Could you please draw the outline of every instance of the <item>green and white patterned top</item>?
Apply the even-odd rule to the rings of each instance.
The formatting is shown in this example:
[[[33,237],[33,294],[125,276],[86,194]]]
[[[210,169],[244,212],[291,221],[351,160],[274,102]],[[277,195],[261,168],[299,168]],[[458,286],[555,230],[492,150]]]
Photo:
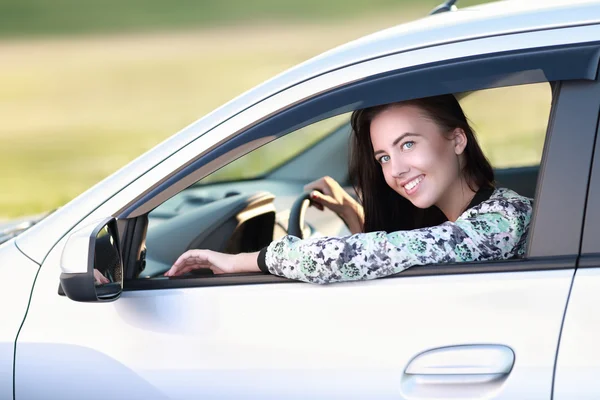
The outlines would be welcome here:
[[[499,188],[494,190],[489,198],[463,212],[455,222],[449,221],[437,226],[405,231],[360,233],[344,237],[322,237],[302,240],[289,235],[271,243],[258,258],[261,269],[266,272],[291,279],[320,284],[380,278],[400,272],[412,266],[432,264],[508,259],[523,256],[532,210],[532,201],[508,189]]]

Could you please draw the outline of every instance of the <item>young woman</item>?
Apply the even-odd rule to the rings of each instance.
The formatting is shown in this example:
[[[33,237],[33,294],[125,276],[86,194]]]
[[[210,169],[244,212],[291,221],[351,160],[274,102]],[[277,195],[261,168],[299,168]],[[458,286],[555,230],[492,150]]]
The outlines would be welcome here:
[[[508,189],[495,188],[492,168],[482,152],[458,102],[453,95],[444,95],[373,107],[355,111],[352,116],[353,139],[350,172],[362,204],[358,203],[333,180],[326,177],[307,185],[306,190],[319,189],[312,193],[312,200],[320,207],[325,206],[338,214],[346,223],[353,235],[346,237],[324,237],[302,240],[288,235],[259,252],[231,255],[205,250],[190,250],[180,256],[165,276],[177,276],[199,268],[209,268],[215,273],[227,273],[259,271],[313,283],[325,283],[378,278],[397,273],[412,266],[442,263],[507,259],[522,256],[532,209],[530,200]]]

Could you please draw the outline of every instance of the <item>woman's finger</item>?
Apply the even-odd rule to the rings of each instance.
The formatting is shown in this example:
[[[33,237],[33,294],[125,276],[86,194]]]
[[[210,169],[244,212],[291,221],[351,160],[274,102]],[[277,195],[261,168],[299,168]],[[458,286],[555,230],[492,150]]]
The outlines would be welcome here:
[[[184,253],[177,259],[173,265],[177,267],[181,265],[185,265],[195,263],[203,258],[200,250],[189,250]]]
[[[177,271],[176,275],[174,276],[178,276],[183,275],[192,271],[196,269],[198,269],[191,265],[189,265]]]
[[[184,274],[198,268],[210,268],[210,263],[209,263],[207,254],[201,250],[188,250],[179,257],[172,266],[167,272],[165,272],[164,276],[176,276]]]
[[[319,193],[315,191],[312,191],[310,195],[310,205],[322,211],[324,210],[324,207],[319,200],[319,199],[316,194],[317,193]]]
[[[166,272],[165,272],[164,276],[178,276],[190,271],[195,268],[190,265],[182,264],[178,266],[173,266]]]
[[[320,185],[321,179],[319,179],[309,183],[304,186],[304,191],[309,191],[315,189],[319,189]]]
[[[175,276],[180,273],[181,269],[185,268],[186,265],[189,259],[190,255],[186,252],[179,257],[167,272],[164,273],[164,276]]]
[[[172,268],[175,267],[177,267],[185,263],[189,257],[191,252],[187,251],[186,252],[179,256],[177,260],[173,263]]]
[[[212,265],[209,267],[214,274],[223,274],[228,273],[223,270],[213,265]]]
[[[314,200],[322,205],[327,206],[329,209],[330,207],[338,205],[336,201],[332,197],[325,194],[320,193],[316,191],[312,191],[314,192],[311,192],[311,199]]]
[[[305,185],[304,190],[305,191],[307,192],[313,190],[317,190],[325,194],[330,195],[332,194],[331,188],[326,179],[328,177],[324,177]]]

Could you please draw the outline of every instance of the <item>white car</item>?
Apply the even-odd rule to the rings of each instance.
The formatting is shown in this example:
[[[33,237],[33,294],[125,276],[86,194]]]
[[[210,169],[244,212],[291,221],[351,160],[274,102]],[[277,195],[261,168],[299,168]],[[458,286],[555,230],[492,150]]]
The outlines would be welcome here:
[[[492,399],[599,399],[600,387],[600,206],[600,143],[597,139],[600,104],[600,3],[591,1],[508,1],[442,13],[373,34],[320,55],[247,92],[179,132],[61,208],[0,245],[0,268],[6,288],[0,293],[0,399],[195,399],[199,398]],[[302,185],[327,174],[347,186],[348,112],[367,106],[451,92],[463,99],[500,89],[528,94],[543,87],[549,111],[537,140],[540,152],[534,165],[497,166],[497,181],[535,200],[526,258],[521,259],[415,267],[389,278],[322,286],[290,281],[261,273],[222,275],[192,274],[170,279],[162,275],[180,254],[191,248],[209,248],[229,252],[254,251],[288,232],[306,236],[347,234],[343,224],[333,213],[307,209]],[[524,120],[518,115],[489,125],[517,126]],[[94,278],[95,269],[104,273],[111,282],[99,285]],[[324,129],[338,120],[340,127]]]

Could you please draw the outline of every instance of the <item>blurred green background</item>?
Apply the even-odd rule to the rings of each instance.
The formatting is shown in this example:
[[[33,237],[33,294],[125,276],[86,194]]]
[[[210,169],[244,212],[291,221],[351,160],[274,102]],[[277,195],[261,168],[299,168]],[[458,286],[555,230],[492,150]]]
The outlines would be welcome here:
[[[86,1],[82,0],[0,0],[0,219],[38,213],[60,206],[150,148],[223,103],[278,73],[326,50],[375,31],[424,16],[442,0],[417,0],[171,0]],[[540,108],[543,115],[547,103],[530,100],[541,96],[530,90],[523,93],[518,100]],[[472,101],[472,110],[484,109],[486,101]],[[524,155],[518,162],[530,163],[538,155]],[[487,105],[502,108],[505,102],[495,98]],[[530,128],[543,135],[543,128],[533,120]],[[460,8],[486,1],[459,1]],[[502,141],[514,141],[517,136],[504,134]],[[483,141],[493,133],[480,132]]]
[[[426,15],[430,10],[442,2],[441,0],[242,0],[56,0],[0,0],[0,34],[5,36],[26,35],[38,35],[141,32],[147,31],[193,29],[220,26],[231,26],[241,23],[246,25],[265,22],[278,24],[292,22],[313,22],[327,24],[338,22],[352,18],[377,17],[393,15],[400,21]],[[460,0],[459,7],[484,3],[490,0]]]

